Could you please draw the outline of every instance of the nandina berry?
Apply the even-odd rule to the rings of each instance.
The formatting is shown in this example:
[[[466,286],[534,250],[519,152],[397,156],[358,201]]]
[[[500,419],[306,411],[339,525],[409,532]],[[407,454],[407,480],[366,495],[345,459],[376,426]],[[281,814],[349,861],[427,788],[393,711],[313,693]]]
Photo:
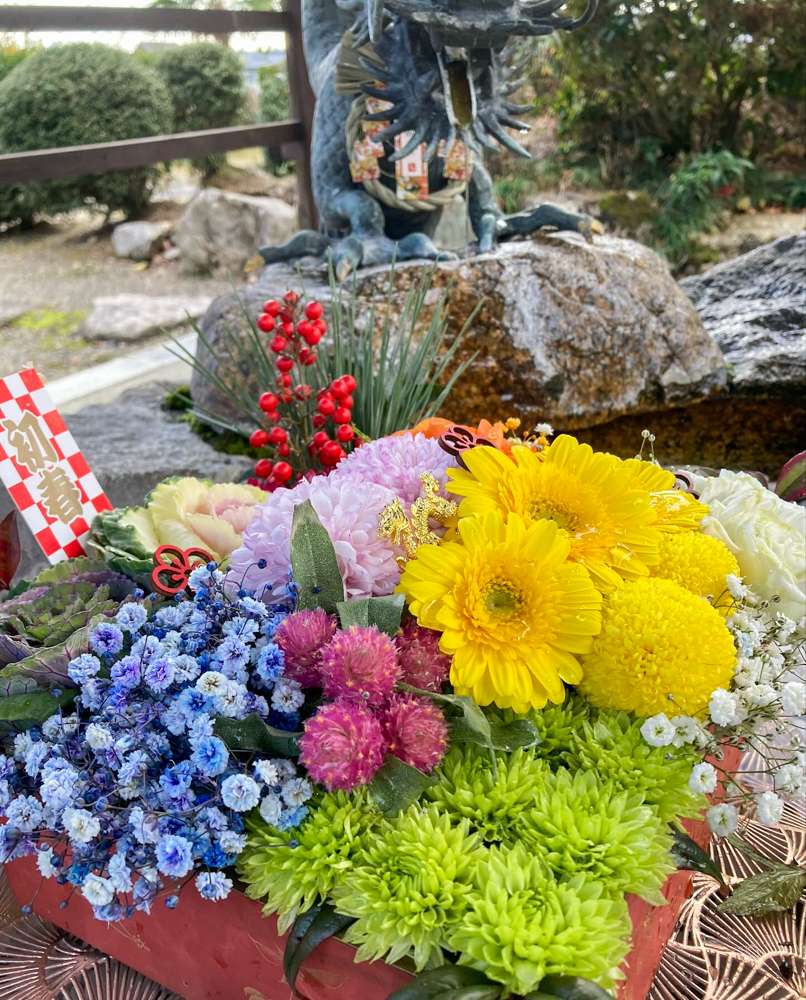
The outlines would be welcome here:
[[[338,407],[333,414],[333,421],[337,424],[348,424],[351,419],[351,413],[349,409],[345,407]]]
[[[330,440],[328,434],[324,431],[319,431],[312,437],[312,445],[317,449],[321,448],[326,443]]]
[[[272,331],[275,326],[275,321],[273,317],[267,313],[262,313],[257,320],[257,325],[260,330],[267,333]]]
[[[286,462],[278,462],[274,468],[274,478],[281,483],[287,482],[293,476],[293,471],[290,465]]]
[[[339,441],[345,443],[351,441],[355,436],[355,432],[353,428],[350,424],[343,424],[338,427],[336,431],[336,436]]]
[[[273,423],[278,423],[283,418],[278,410],[273,410],[266,414],[267,419]]]
[[[249,436],[250,445],[254,448],[259,448],[265,446],[269,440],[269,435],[264,429],[257,429]]]
[[[268,392],[264,392],[260,397],[258,402],[259,406],[263,411],[268,412],[276,410],[278,406],[278,398],[275,394]]]
[[[307,366],[313,365],[316,361],[316,356],[315,352],[310,352],[306,357],[302,363]]]
[[[287,431],[282,427],[276,426],[269,431],[269,442],[274,445],[285,443],[287,441],[288,437]]]
[[[267,459],[259,459],[255,465],[255,474],[261,479],[265,479],[272,474],[273,466],[272,462]]]
[[[344,458],[346,454],[337,441],[330,441],[323,445],[318,454],[319,458],[323,465],[328,466],[334,466]]]
[[[327,324],[324,320],[320,319],[313,322],[314,328],[321,334],[326,333],[328,328]]]
[[[279,454],[283,457],[288,457],[291,453],[291,447],[289,443],[283,443],[279,445],[278,450]]]
[[[285,387],[290,387],[292,383],[292,379],[290,374],[285,373],[278,377],[278,385]]]
[[[351,375],[347,374],[342,376],[341,380],[345,385],[349,393],[353,393],[356,388],[357,384],[355,378]]]
[[[323,305],[318,301],[313,300],[305,308],[305,314],[308,319],[313,321],[319,319],[323,313]]]
[[[295,331],[295,327],[292,321],[283,322],[282,327],[282,332],[285,337],[289,338],[293,338]]]
[[[299,294],[292,290],[288,290],[284,296],[284,302],[285,302],[291,305],[296,305],[300,298]]]
[[[286,373],[292,369],[294,363],[292,358],[286,356],[282,356],[276,361],[276,366],[279,371]]]
[[[348,409],[352,409],[354,403],[354,399],[352,395],[350,395],[343,398],[340,402],[342,406]]]
[[[299,356],[300,361],[304,364],[311,352],[308,347],[300,349]]]
[[[312,329],[304,335],[304,341],[311,346],[315,346],[321,339],[322,333],[315,329]]]
[[[332,414],[337,407],[331,395],[325,395],[318,402],[317,407],[320,413],[327,416]]]
[[[297,399],[304,400],[310,399],[312,394],[312,390],[310,386],[306,385],[298,385],[295,389],[295,394]]]
[[[336,399],[340,399],[349,394],[349,391],[342,379],[335,379],[330,386],[330,392]]]
[[[323,426],[327,421],[327,417],[321,414],[317,413],[312,416],[312,424],[315,428],[319,428]]]
[[[297,332],[300,336],[304,337],[313,330],[313,326],[308,320],[303,320],[298,322],[296,328]]]
[[[279,315],[281,308],[280,303],[275,300],[269,300],[263,304],[263,311],[271,316],[275,318]]]
[[[269,346],[273,352],[279,354],[287,348],[287,341],[283,336],[278,335],[271,340]]]

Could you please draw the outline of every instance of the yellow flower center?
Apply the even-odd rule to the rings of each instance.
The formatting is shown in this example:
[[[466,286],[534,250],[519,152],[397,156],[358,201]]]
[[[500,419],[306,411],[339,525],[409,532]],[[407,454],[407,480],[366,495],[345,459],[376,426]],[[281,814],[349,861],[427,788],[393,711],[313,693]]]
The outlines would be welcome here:
[[[566,504],[547,501],[545,497],[537,497],[532,500],[529,510],[529,514],[532,520],[549,520],[554,522],[573,537],[579,534],[590,526],[582,524],[578,512],[573,510]]]
[[[496,617],[508,620],[520,612],[523,601],[523,596],[508,580],[498,579],[490,583],[483,597],[483,604],[486,611]]]

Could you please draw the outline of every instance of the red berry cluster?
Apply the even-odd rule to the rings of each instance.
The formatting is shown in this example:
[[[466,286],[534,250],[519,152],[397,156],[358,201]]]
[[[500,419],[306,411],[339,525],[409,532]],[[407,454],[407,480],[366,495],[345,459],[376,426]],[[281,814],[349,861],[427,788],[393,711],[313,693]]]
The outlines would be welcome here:
[[[255,429],[249,438],[254,449],[274,449],[274,461],[262,456],[255,464],[255,477],[249,481],[270,491],[312,472],[328,471],[347,455],[343,446],[353,441],[356,435],[351,423],[351,412],[356,381],[350,374],[335,380],[328,387],[315,391],[308,382],[307,375],[318,358],[314,349],[327,331],[321,302],[312,301],[303,306],[297,293],[289,290],[281,303],[273,300],[266,302],[256,324],[259,330],[274,335],[267,346],[276,356],[277,390],[263,392],[257,403],[271,427]],[[331,419],[336,428],[334,439],[323,429]],[[310,408],[315,399],[315,409]]]

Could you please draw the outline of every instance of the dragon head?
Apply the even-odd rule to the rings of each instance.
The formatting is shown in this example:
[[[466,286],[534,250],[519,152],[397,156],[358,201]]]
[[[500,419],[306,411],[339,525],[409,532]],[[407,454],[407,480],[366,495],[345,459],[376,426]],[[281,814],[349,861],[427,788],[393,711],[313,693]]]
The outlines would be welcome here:
[[[526,158],[530,155],[504,128],[528,131],[528,126],[514,117],[532,108],[513,104],[506,99],[521,85],[516,69],[508,68],[505,49],[511,39],[575,30],[591,21],[599,0],[586,0],[586,7],[579,17],[561,13],[568,0],[364,0],[368,36],[386,70],[376,74],[382,88],[364,87],[365,93],[389,100],[391,125],[378,137],[390,141],[396,134],[412,132],[409,142],[391,158],[398,159],[425,142],[427,160],[432,157],[440,141],[459,137],[472,148],[502,146]],[[357,7],[357,0],[337,0],[341,6]],[[384,120],[384,114],[375,114],[375,120]]]

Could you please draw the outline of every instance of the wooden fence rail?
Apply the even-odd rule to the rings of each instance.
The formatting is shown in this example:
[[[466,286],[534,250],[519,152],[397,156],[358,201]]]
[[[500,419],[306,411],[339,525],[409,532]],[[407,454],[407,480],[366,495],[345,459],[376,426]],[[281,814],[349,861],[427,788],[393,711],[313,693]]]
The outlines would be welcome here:
[[[240,32],[276,31],[285,33],[292,120],[283,122],[240,126],[63,148],[0,154],[0,185],[127,169],[171,160],[189,158],[256,146],[280,148],[284,158],[297,160],[300,226],[315,229],[318,221],[312,195],[310,165],[310,137],[314,102],[305,67],[302,41],[300,0],[283,0],[283,10],[276,12],[100,7],[45,7],[0,5],[0,32],[50,30],[54,31],[131,30],[156,32],[177,31],[219,35]]]

